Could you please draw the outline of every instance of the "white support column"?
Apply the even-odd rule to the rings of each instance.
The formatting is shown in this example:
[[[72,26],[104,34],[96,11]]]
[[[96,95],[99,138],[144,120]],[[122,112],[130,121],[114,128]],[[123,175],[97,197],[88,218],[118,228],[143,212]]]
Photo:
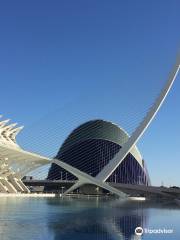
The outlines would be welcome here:
[[[1,178],[0,180],[0,193],[7,193],[7,189],[1,182]]]
[[[17,177],[16,179],[13,175],[9,175],[11,176],[8,176],[8,180],[13,186],[17,191],[18,192],[24,192],[24,190],[19,183],[18,184]]]
[[[26,187],[26,186],[22,181],[21,179],[17,179],[18,184],[20,185],[24,192],[29,193],[30,193],[30,189],[29,191],[28,187]]]
[[[4,178],[5,179],[1,179],[1,183],[6,187],[8,192],[11,193],[17,193],[17,190],[16,189],[8,180]]]

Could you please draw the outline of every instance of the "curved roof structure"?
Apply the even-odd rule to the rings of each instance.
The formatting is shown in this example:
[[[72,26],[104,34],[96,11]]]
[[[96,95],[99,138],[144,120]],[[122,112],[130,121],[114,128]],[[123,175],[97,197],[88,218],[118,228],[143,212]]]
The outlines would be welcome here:
[[[121,128],[117,125],[109,121],[101,120],[102,119],[97,119],[95,120],[91,120],[82,124],[72,131],[73,132],[69,135],[60,148],[59,152],[63,152],[68,150],[69,148],[78,143],[90,139],[101,139],[116,143],[117,144],[121,146],[128,140],[129,136],[125,130]],[[131,150],[130,152],[136,159],[143,168],[143,166],[142,157],[137,147],[135,145]]]
[[[128,141],[129,137],[127,133],[121,128],[117,125],[111,122],[99,119],[86,122],[82,124],[72,131],[73,132],[69,135],[60,148],[55,158],[60,160],[90,175],[94,177],[98,175],[101,171],[112,159],[120,150],[124,144]],[[107,180],[107,182],[115,182],[133,184],[137,184],[150,185],[150,181],[149,176],[147,170],[144,165],[141,155],[136,146],[134,146],[130,152],[126,157],[122,163],[111,175]],[[61,168],[54,164],[52,164],[48,174],[48,180],[74,180],[76,179],[73,175]],[[53,190],[51,189],[45,189],[48,190]]]

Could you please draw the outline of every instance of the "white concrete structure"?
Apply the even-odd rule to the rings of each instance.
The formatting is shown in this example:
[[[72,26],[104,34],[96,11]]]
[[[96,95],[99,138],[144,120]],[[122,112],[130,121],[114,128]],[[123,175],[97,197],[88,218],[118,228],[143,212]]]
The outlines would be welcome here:
[[[132,135],[128,140],[128,141],[123,144],[121,149],[120,150],[114,157],[100,172],[96,177],[96,181],[101,182],[105,182],[106,180],[120,164],[127,155],[132,149],[138,141],[148,127],[160,108],[169,92],[176,78],[180,68],[180,56],[178,56],[177,60],[164,87],[160,93],[160,94],[153,105],[147,113],[147,114],[143,120],[140,124],[136,129]],[[89,180],[85,181],[84,179],[79,179],[79,182],[75,185],[70,188],[72,189],[68,189],[65,193],[72,191],[78,187],[86,183],[89,183]]]
[[[34,153],[28,152],[20,148],[16,142],[16,135],[21,131],[22,127],[15,128],[16,124],[12,124],[8,125],[9,120],[5,120],[0,122],[0,192],[4,193],[5,192],[13,193],[22,192],[29,192],[28,188],[23,184],[21,180],[24,175],[42,165],[54,163],[58,165],[71,173],[76,176],[79,180],[78,182],[64,193],[65,194],[72,191],[78,187],[84,184],[93,184],[103,188],[123,198],[128,196],[127,195],[113,187],[108,185],[105,181],[119,165],[127,155],[135,146],[137,142],[143,134],[155,116],[161,106],[167,95],[178,73],[180,66],[180,59],[178,59],[168,80],[165,86],[161,92],[159,96],[152,107],[151,107],[146,116],[132,135],[122,146],[120,150],[115,156],[102,170],[95,178],[73,167],[66,163],[56,159],[53,160],[39,155]]]
[[[0,180],[2,192],[6,191],[10,193],[25,192],[29,191],[25,185],[23,184],[21,180],[24,175],[40,166],[47,164],[55,163],[59,165],[76,176],[82,181],[92,183],[104,188],[120,196],[121,197],[125,197],[126,195],[118,190],[112,187],[105,183],[100,182],[87,174],[82,172],[79,170],[61,161],[57,160],[52,160],[48,158],[29,152],[23,150],[18,146],[16,142],[12,144],[2,137],[0,143],[0,158],[2,171],[0,171]],[[24,190],[20,190],[20,188],[23,189]],[[5,129],[9,129],[8,127]]]

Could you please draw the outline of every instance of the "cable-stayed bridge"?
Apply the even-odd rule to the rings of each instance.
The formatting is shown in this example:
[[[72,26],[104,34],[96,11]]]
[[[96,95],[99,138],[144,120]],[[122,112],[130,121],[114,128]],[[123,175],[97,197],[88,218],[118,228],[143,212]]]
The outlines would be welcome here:
[[[109,163],[105,165],[101,171],[95,177],[80,170],[64,162],[59,159],[52,159],[47,157],[23,150],[16,142],[16,136],[23,127],[15,128],[16,124],[12,124],[8,125],[8,120],[0,121],[0,158],[1,162],[0,171],[0,191],[3,192],[17,193],[18,192],[29,192],[29,189],[25,186],[21,180],[25,175],[41,166],[51,164],[55,164],[59,166],[69,172],[73,175],[78,179],[74,184],[63,193],[65,195],[86,184],[90,184],[95,185],[123,198],[129,197],[125,190],[124,192],[122,187],[118,188],[113,185],[106,182],[108,178],[117,168],[132,149],[136,144],[150,124],[160,108],[168,94],[177,76],[180,66],[180,59],[178,58],[173,68],[165,85],[157,98],[152,106],[149,110],[144,118],[129,138],[124,143],[121,148],[118,152]],[[164,192],[160,191],[162,194],[166,194]]]

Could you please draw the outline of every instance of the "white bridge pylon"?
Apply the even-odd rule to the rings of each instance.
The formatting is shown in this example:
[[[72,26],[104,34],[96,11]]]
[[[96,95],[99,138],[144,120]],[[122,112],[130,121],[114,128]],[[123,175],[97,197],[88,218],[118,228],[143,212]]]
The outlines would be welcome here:
[[[164,101],[174,82],[178,74],[180,67],[180,56],[179,56],[169,76],[168,80],[165,85],[160,94],[152,106],[147,113],[147,114],[143,120],[133,133],[126,143],[125,142],[120,150],[114,157],[102,170],[96,177],[99,180],[105,182],[108,178],[120,164],[127,155],[135,145],[149,126],[152,120],[153,120]]]
[[[138,127],[136,129],[128,140],[128,141],[124,143],[119,151],[114,157],[97,175],[93,180],[98,181],[98,183],[105,183],[105,182],[108,178],[116,169],[128,154],[138,141],[148,127],[162,105],[170,90],[178,74],[180,67],[180,55],[179,55],[174,66],[164,87],[160,93],[158,97],[150,109],[147,113],[145,117]],[[89,179],[88,178],[86,183],[85,179],[83,179],[79,178],[79,182],[78,182],[73,186],[65,192],[65,194],[69,193],[69,192],[74,190],[78,187],[84,184],[89,183]],[[57,160],[56,163],[57,165]]]
[[[11,175],[11,184],[13,184],[12,177],[13,175],[16,182],[15,185],[17,185],[18,181],[20,181],[24,174],[35,169],[40,166],[48,164],[54,163],[76,176],[78,179],[77,183],[68,189],[64,194],[71,192],[82,185],[87,184],[93,184],[105,189],[117,195],[122,198],[128,197],[127,195],[119,190],[111,186],[105,182],[106,180],[114,171],[124,159],[134,146],[143,134],[157,113],[165,99],[173,84],[177,76],[178,72],[180,68],[180,58],[178,58],[174,67],[165,85],[160,94],[153,105],[147,113],[147,114],[143,120],[126,143],[123,144],[120,150],[114,157],[100,172],[96,177],[93,177],[86,173],[85,173],[58,159],[50,159],[46,157],[33,153],[25,151],[18,146],[15,140],[16,134],[23,128],[14,128],[15,124],[13,124],[6,126],[7,120],[0,122],[0,168],[2,168],[2,171],[0,171],[0,184],[4,185],[7,180],[7,183],[9,179],[5,177],[5,167],[3,167],[4,161],[6,162],[6,170],[8,167],[8,174]],[[19,182],[21,185],[21,189],[23,187],[22,182]],[[6,188],[8,187],[8,182]],[[13,168],[14,165],[15,171]]]

